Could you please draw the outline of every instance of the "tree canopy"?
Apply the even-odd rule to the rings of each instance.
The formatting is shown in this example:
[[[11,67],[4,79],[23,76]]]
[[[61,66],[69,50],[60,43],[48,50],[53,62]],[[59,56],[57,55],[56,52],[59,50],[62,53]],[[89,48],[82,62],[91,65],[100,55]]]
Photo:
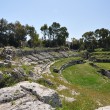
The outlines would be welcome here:
[[[0,47],[7,46],[21,47],[25,46],[34,47],[41,45],[47,47],[51,47],[66,46],[66,39],[67,39],[69,35],[68,31],[66,27],[60,25],[60,23],[54,22],[49,26],[46,24],[45,24],[40,28],[41,32],[43,35],[42,39],[40,39],[39,35],[36,30],[34,26],[31,26],[27,24],[26,25],[22,25],[19,21],[17,21],[14,23],[7,23],[9,22],[5,19],[4,18],[0,19]],[[106,50],[110,50],[110,30],[103,28],[99,29],[94,30],[96,31],[89,31],[84,33],[80,39],[72,38],[72,41],[70,47],[72,49],[78,50],[82,50],[86,49],[87,50],[94,51],[94,49],[98,48],[102,48]],[[27,42],[27,36],[31,37],[30,38]]]
[[[17,21],[14,23],[8,23],[8,22],[7,20],[2,18],[1,20],[0,18],[0,47],[6,46],[10,45],[8,46],[21,47],[25,44],[26,40],[26,36],[29,35],[31,39],[30,38],[32,46],[38,45],[37,44],[37,43],[39,36],[36,31],[34,27],[33,26],[25,25],[26,26],[22,25],[19,21]]]
[[[82,36],[82,38],[78,40],[78,39],[73,40],[72,43],[73,46],[71,48],[75,49],[74,48],[74,44],[77,40],[77,49],[84,49],[94,51],[94,49],[99,48],[103,48],[105,50],[110,50],[110,31],[108,29],[102,28],[101,29],[97,29],[94,31],[85,32]]]
[[[51,26],[49,26],[46,24],[45,24],[41,27],[41,31],[43,35],[43,38],[45,41],[46,46],[50,47],[53,46],[53,47],[56,46],[64,46],[66,43],[66,39],[68,38],[69,34],[66,27],[61,27],[61,25],[59,23],[53,22]]]

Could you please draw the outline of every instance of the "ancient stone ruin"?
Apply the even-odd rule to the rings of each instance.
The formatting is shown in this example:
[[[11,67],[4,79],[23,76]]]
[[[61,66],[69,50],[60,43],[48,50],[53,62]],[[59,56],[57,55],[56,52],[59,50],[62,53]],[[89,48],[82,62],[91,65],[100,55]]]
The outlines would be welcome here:
[[[56,91],[53,90],[33,82],[31,83],[27,81],[23,82],[21,82],[15,85],[15,86],[3,88],[4,89],[0,89],[0,110],[55,110],[55,107],[60,107],[62,106],[61,101]]]
[[[6,47],[1,51],[1,55],[0,55],[3,60],[4,61],[0,61],[0,67],[3,66],[1,67],[6,66],[4,67],[9,66],[10,68],[13,58],[14,60],[15,54],[15,48],[13,47],[7,46],[9,47]]]

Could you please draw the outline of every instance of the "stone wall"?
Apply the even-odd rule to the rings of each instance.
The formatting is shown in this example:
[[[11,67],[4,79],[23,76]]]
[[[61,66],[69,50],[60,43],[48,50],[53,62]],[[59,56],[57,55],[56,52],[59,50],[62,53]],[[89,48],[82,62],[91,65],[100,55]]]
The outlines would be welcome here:
[[[84,62],[83,60],[74,60],[72,61],[71,61],[61,66],[60,69],[54,68],[54,70],[52,71],[59,73],[61,73],[61,71],[73,65],[85,63]]]
[[[16,49],[16,56],[22,57],[23,56],[34,54],[42,52],[58,52],[63,50],[59,49],[56,49],[58,48],[52,49],[48,49],[48,48],[45,50],[35,50],[37,49],[30,50],[26,50]]]

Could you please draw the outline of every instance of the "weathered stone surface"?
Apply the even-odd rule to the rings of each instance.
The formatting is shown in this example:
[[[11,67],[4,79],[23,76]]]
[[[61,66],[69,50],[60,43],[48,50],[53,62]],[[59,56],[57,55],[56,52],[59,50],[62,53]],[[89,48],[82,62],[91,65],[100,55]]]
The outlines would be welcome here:
[[[49,86],[54,85],[49,79],[47,80],[48,79],[44,79],[45,83],[47,83]]]
[[[36,99],[37,98],[28,94],[26,96],[21,98],[14,101],[13,101],[6,103],[2,103],[0,106],[0,110],[56,110],[49,105],[50,104],[46,104]]]
[[[11,46],[8,46],[4,48],[1,53],[1,56],[7,60],[12,60],[15,56],[15,48]]]
[[[110,77],[110,70],[101,69],[97,72],[99,72],[103,75],[108,77],[109,79]]]
[[[81,94],[73,90],[71,92],[72,95],[78,95]]]
[[[56,68],[53,68],[53,72],[58,73],[59,73],[60,70]]]
[[[0,61],[0,67],[11,67],[11,65],[12,65],[10,61],[6,62]]]
[[[61,71],[68,67],[76,64],[80,64],[84,63],[83,60],[74,60],[72,61],[71,61],[67,63],[66,63],[63,65],[58,69],[54,67],[53,70],[53,72],[60,73],[61,73]]]
[[[64,95],[60,95],[60,97],[64,100],[68,102],[72,102],[76,100],[76,99],[69,97],[65,97]]]
[[[96,64],[92,63],[88,63],[95,68],[99,68]]]
[[[3,74],[0,70],[0,80],[3,79]]]
[[[67,59],[68,55],[67,52],[61,51],[60,53],[64,56],[62,57],[66,57]]]
[[[16,85],[18,86],[9,87],[0,89],[0,103],[4,103],[12,101],[20,98],[25,96],[27,94],[21,90],[23,89],[19,87],[21,86]]]
[[[57,93],[53,90],[45,87],[39,84],[33,82],[31,83],[27,81],[23,81],[25,82],[21,82],[15,85],[16,86],[8,87],[0,89],[0,110],[54,110],[55,107],[57,107],[61,106],[61,102]]]
[[[43,102],[49,104],[53,107],[61,106],[61,102],[57,93],[53,90],[45,87],[36,83],[33,83],[25,82],[21,84],[20,83],[21,88],[22,88],[28,91],[31,91],[33,95],[37,96],[38,99]]]
[[[0,67],[4,67],[4,62],[0,61]]]
[[[17,78],[19,79],[23,77],[27,77],[27,75],[24,71],[23,69],[18,67],[19,68],[14,68],[12,72],[12,77]]]
[[[95,110],[110,110],[110,106],[104,106],[106,107],[101,107]]]
[[[68,89],[68,88],[63,85],[59,85],[57,88],[58,91],[60,91]]]
[[[30,69],[28,76],[29,79],[33,80],[37,80],[41,78],[42,78],[42,76],[36,73],[35,73],[31,70]]]

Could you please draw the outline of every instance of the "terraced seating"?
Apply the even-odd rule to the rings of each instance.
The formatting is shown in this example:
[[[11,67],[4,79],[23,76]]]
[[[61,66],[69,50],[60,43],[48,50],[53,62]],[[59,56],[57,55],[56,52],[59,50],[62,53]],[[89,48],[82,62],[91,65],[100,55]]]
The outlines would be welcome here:
[[[48,59],[54,58],[53,57],[53,56],[46,52],[40,52],[42,53],[38,53]]]
[[[55,52],[51,52],[48,54],[52,55],[55,59],[63,58],[63,55],[61,53]]]
[[[35,57],[31,55],[28,55],[27,58],[31,59],[33,61],[38,61],[38,58]]]
[[[46,58],[45,57],[39,54],[33,54],[34,57],[40,59],[38,60],[42,60]]]
[[[30,62],[32,61],[32,60],[26,57],[23,57],[22,60],[22,62],[27,62],[25,61]]]
[[[61,51],[63,52],[60,52],[63,56],[67,58],[69,56],[67,52]]]

